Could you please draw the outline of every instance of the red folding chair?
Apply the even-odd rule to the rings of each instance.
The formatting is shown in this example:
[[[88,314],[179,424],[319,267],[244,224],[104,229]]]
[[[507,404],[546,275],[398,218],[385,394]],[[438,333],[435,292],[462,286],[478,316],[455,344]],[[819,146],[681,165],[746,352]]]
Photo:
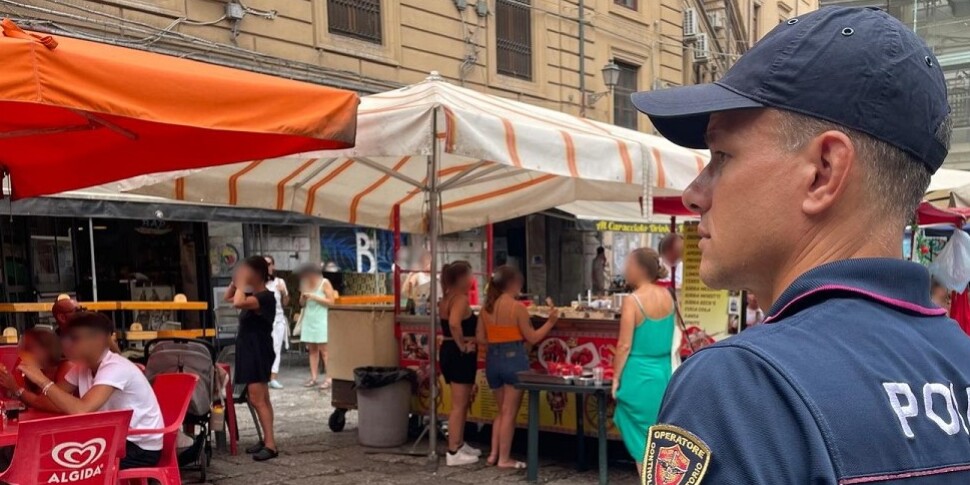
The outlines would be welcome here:
[[[196,375],[183,373],[158,374],[154,380],[153,389],[160,406],[165,428],[153,430],[130,430],[127,435],[163,434],[163,444],[160,461],[156,467],[122,470],[118,476],[123,483],[148,485],[148,479],[158,480],[162,485],[181,485],[181,479],[178,460],[177,439],[198,380]]]
[[[12,485],[28,485],[54,483],[70,483],[74,485],[117,485],[119,463],[125,452],[125,441],[132,413],[131,409],[24,421],[19,424],[18,439],[11,466],[0,477],[0,482]]]
[[[18,360],[19,356],[18,352],[20,348],[16,345],[0,345],[0,363],[12,372]]]

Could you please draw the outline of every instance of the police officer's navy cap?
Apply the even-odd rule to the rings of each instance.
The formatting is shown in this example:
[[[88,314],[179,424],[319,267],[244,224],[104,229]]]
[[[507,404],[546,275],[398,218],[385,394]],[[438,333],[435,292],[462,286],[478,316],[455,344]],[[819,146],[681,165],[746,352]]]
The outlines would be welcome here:
[[[647,115],[661,134],[677,144],[693,148],[707,148],[704,137],[710,113],[738,109],[772,107],[826,120],[873,136],[905,151],[924,163],[932,174],[942,165],[949,149],[943,134],[948,127],[949,114],[944,77],[935,56],[918,36],[895,18],[876,8],[827,7],[781,23],[746,53],[715,83],[636,93],[632,96],[635,106]]]

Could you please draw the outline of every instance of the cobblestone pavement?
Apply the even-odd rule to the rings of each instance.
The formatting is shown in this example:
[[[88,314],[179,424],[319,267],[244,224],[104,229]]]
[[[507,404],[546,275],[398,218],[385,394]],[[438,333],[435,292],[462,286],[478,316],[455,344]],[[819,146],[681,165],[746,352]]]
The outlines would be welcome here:
[[[488,483],[525,483],[525,472],[500,470],[483,464],[457,468],[444,466],[443,458],[436,472],[429,470],[427,458],[385,454],[370,454],[357,444],[357,412],[348,412],[346,429],[340,433],[330,432],[327,423],[332,410],[329,392],[303,388],[301,384],[308,372],[298,364],[283,368],[281,380],[286,389],[272,391],[280,456],[277,460],[257,464],[241,450],[255,442],[256,434],[245,406],[238,406],[241,439],[239,456],[230,456],[227,452],[217,451],[209,470],[209,482],[213,485],[243,484],[250,485],[288,484],[292,485],[365,483],[372,485],[420,484],[425,485],[462,485]],[[595,469],[584,473],[577,473],[571,463],[573,456],[567,449],[551,454],[543,450],[540,473],[540,483],[563,485],[598,483]],[[631,485],[637,483],[632,462],[611,463],[610,484]],[[198,479],[197,472],[183,472],[183,482],[190,483]],[[611,457],[626,455],[622,447],[610,447]],[[548,444],[557,435],[542,435]],[[595,447],[595,441],[588,441],[588,447]],[[524,434],[520,444],[524,452]],[[424,443],[418,450],[427,450]]]

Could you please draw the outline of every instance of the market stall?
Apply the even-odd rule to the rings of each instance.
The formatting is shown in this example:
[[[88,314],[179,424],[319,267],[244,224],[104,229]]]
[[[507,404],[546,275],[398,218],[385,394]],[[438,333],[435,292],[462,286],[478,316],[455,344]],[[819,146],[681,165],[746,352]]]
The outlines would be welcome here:
[[[661,138],[454,86],[434,74],[426,82],[386,93],[363,97],[359,111],[357,145],[353,150],[310,153],[300,157],[246,163],[194,172],[160,174],[137,182],[150,184],[130,187],[140,193],[186,200],[287,210],[370,227],[395,228],[398,232],[427,233],[433,259],[429,276],[434,282],[439,265],[438,235],[545,210],[575,200],[636,200],[645,193],[663,195],[679,193],[698,173],[707,159],[704,153],[680,148]],[[434,367],[436,345],[429,345],[418,365],[427,369],[426,392],[435,396],[440,385]],[[419,323],[428,335],[438,327],[435,305],[429,305],[432,312]],[[431,285],[430,301],[437,299],[437,285]],[[431,408],[431,421],[437,421],[437,408]],[[432,451],[436,448],[432,433]]]

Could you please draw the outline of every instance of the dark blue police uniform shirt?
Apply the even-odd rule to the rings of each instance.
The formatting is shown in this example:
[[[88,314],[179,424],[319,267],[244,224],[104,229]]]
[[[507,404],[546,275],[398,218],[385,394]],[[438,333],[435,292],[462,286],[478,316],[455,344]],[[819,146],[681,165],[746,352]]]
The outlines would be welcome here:
[[[929,299],[930,276],[919,264],[887,259],[862,259],[836,262],[813,269],[796,280],[773,305],[768,325],[759,326],[696,353],[674,374],[665,396],[658,422],[677,426],[691,432],[709,445],[711,458],[703,484],[853,484],[866,483],[920,485],[970,484],[970,442],[968,404],[970,397],[970,338]]]

